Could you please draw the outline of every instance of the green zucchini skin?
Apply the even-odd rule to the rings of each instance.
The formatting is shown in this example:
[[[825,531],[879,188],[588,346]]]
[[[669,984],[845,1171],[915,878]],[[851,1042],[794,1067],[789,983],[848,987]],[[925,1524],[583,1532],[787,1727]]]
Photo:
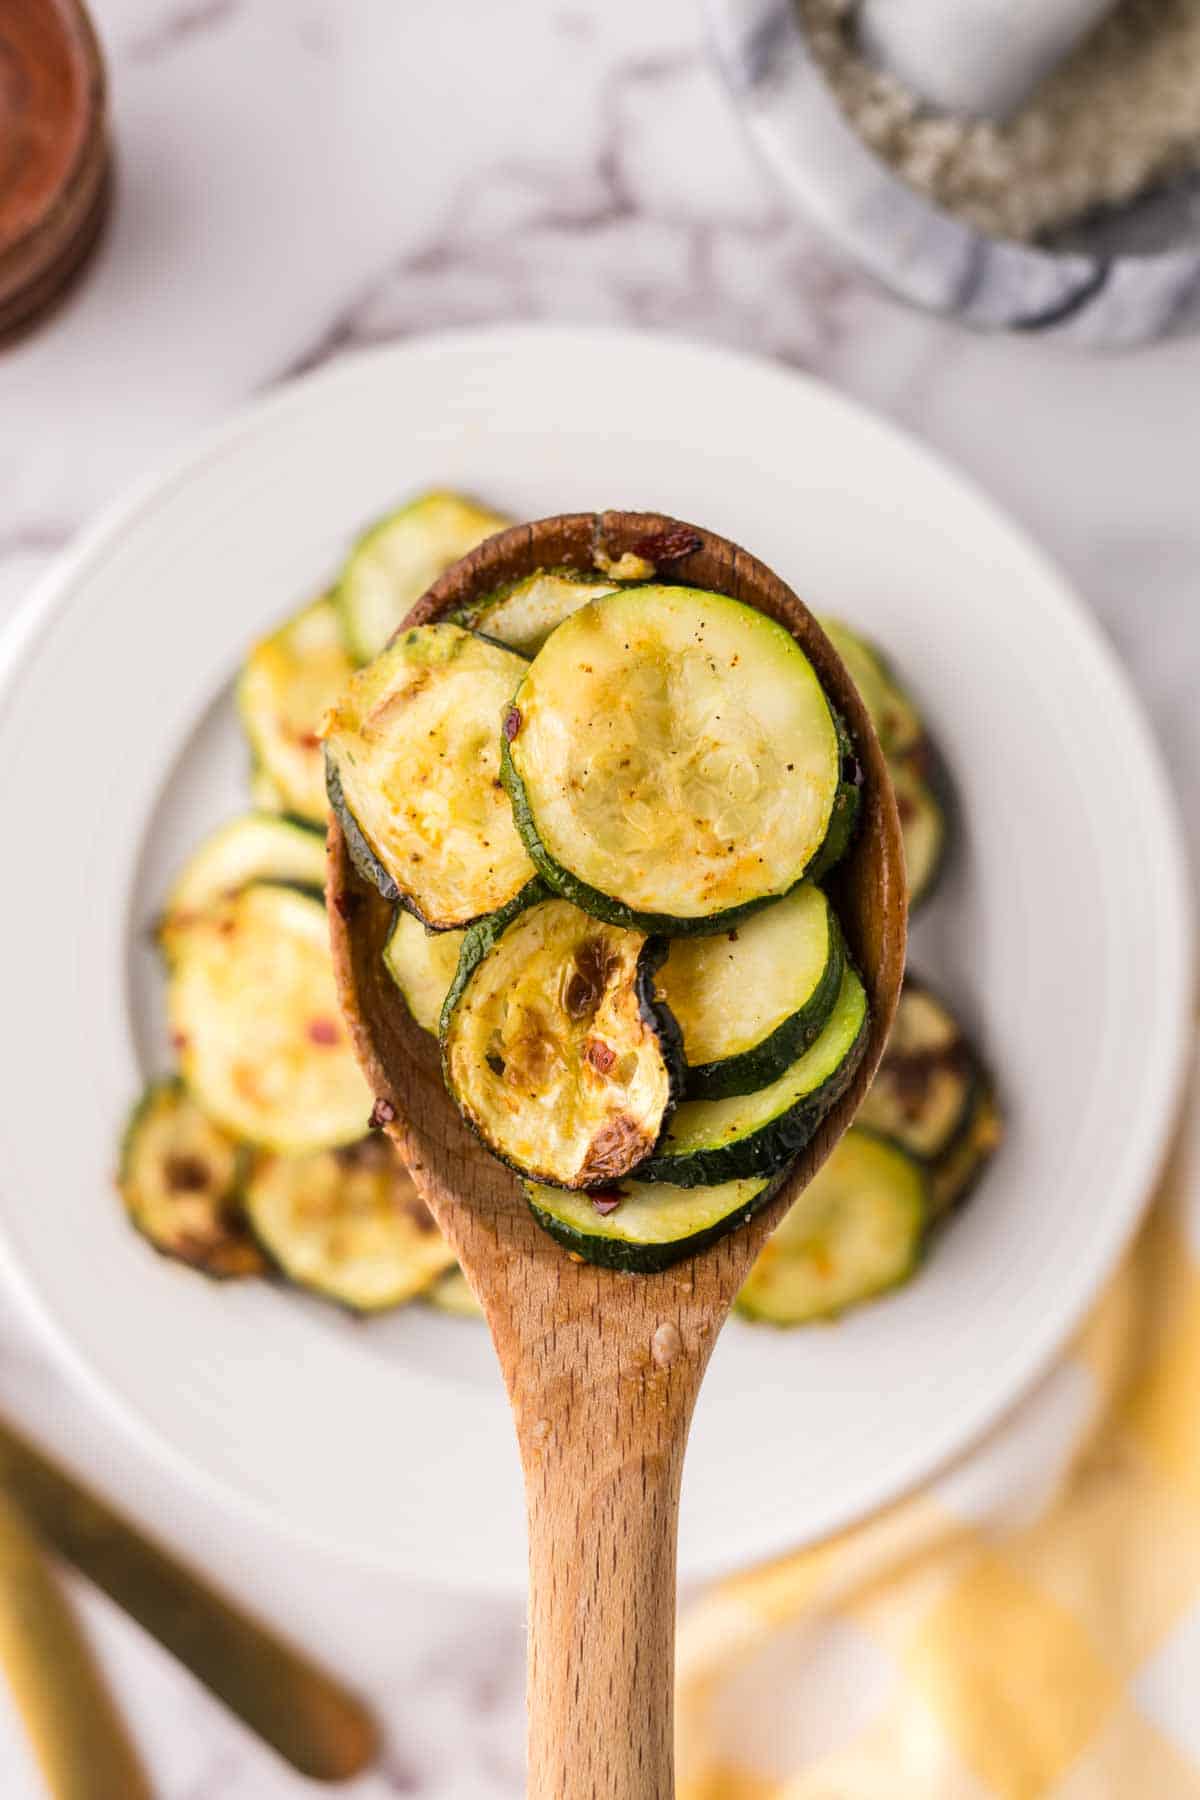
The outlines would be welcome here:
[[[815,1042],[829,1017],[840,990],[846,955],[844,937],[831,907],[831,953],[821,980],[806,1005],[781,1023],[773,1032],[752,1048],[732,1057],[686,1066],[685,1092],[688,1099],[721,1099],[750,1093],[771,1083]]]
[[[345,800],[339,772],[326,750],[326,784],[330,807],[341,828],[351,860],[359,874],[377,889],[383,897],[404,907],[426,922],[376,856]]]
[[[485,1135],[460,1101],[450,1074],[447,1050],[448,1031],[456,1008],[475,971],[518,916],[531,906],[560,897],[535,878],[498,912],[468,928],[461,947],[458,966],[443,1007],[439,1029],[444,1085],[467,1124],[492,1155],[524,1180],[535,1179],[528,1170],[502,1153]],[[672,1113],[683,1096],[685,1076],[682,1035],[670,1009],[657,998],[655,976],[669,952],[669,945],[660,938],[648,937],[638,957],[635,991],[641,1018],[656,1035],[667,1074],[669,1096],[663,1115],[659,1142]]]
[[[636,1179],[643,1182],[663,1181],[681,1187],[715,1186],[734,1178],[775,1175],[810,1142],[826,1115],[848,1089],[867,1046],[870,1023],[870,1007],[865,1007],[855,1037],[839,1063],[819,1086],[799,1098],[789,1109],[742,1138],[719,1145],[705,1146],[674,1154],[666,1153],[661,1139],[659,1149],[636,1169]]]
[[[511,801],[517,830],[542,881],[550,891],[603,922],[640,931],[655,937],[711,936],[727,932],[784,896],[769,894],[704,917],[684,917],[635,909],[594,887],[562,867],[548,852],[537,829],[521,778],[513,765],[507,741],[502,738],[500,778]],[[833,865],[844,853],[851,840],[858,815],[858,790],[843,782],[836,795],[827,834],[810,867],[792,887]],[[826,845],[830,846],[829,859],[825,856]]]
[[[837,733],[841,752],[841,778],[837,789],[825,838],[813,859],[805,878],[818,882],[840,862],[850,847],[859,823],[861,807],[861,770],[851,737],[840,713],[831,704],[830,709]]]
[[[773,1194],[776,1184],[766,1180],[760,1190],[705,1229],[666,1243],[639,1243],[578,1229],[537,1203],[532,1190],[534,1184],[522,1183],[530,1210],[537,1223],[564,1249],[588,1262],[620,1273],[637,1274],[655,1274],[700,1253],[734,1230],[748,1223]],[[643,1170],[638,1170],[636,1179],[643,1180]]]

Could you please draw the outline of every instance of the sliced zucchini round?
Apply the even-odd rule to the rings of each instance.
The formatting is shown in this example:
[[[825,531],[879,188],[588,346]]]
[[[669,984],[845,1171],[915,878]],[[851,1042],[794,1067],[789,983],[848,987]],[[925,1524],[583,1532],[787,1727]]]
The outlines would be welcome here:
[[[830,1015],[840,989],[844,956],[842,934],[822,890],[807,882],[724,935],[674,940],[659,976],[659,988],[682,1031],[685,1062],[685,1092],[688,1098],[721,1098],[751,1092],[772,1082],[814,1042]]]
[[[986,1079],[980,1079],[967,1122],[956,1140],[933,1166],[931,1173],[932,1213],[934,1219],[940,1219],[965,1201],[1002,1140],[1003,1118],[994,1089]]]
[[[735,1304],[741,1315],[780,1326],[792,1326],[833,1317],[904,1282],[917,1266],[929,1204],[928,1178],[924,1167],[898,1147],[854,1126],[844,1136],[760,1252]]]
[[[168,894],[163,915],[162,937],[168,950],[176,925],[186,926],[193,917],[256,881],[273,881],[322,893],[325,880],[325,836],[301,822],[274,814],[251,813],[234,818],[211,833],[187,861]]]
[[[823,618],[820,623],[841,657],[870,716],[885,756],[901,756],[916,748],[924,736],[924,726],[920,715],[907,694],[896,680],[887,661],[878,649],[840,620]]]
[[[659,1148],[637,1171],[640,1179],[693,1187],[722,1183],[736,1177],[774,1174],[810,1140],[830,1107],[846,1089],[866,1046],[868,1005],[862,982],[847,959],[837,999],[826,1025],[813,1045],[771,1084],[752,1093],[720,1100],[687,1100],[673,1113]]]
[[[347,1148],[297,1157],[256,1156],[247,1178],[244,1203],[251,1228],[266,1252],[292,1282],[363,1314],[393,1308],[425,1292],[456,1260],[404,1169],[384,1138],[369,1138]]]
[[[514,653],[448,622],[407,630],[351,682],[325,723],[329,794],[357,868],[389,899],[398,900],[434,930],[462,927],[505,906],[534,875],[499,779],[500,719],[527,665]]]
[[[677,1093],[682,1061],[675,1021],[655,997],[654,976],[666,947],[638,933],[598,922],[535,884],[506,909],[468,933],[441,1021],[443,1064],[447,1087],[468,1122],[494,1154],[530,1179],[572,1189],[618,1180],[654,1148]]]
[[[307,606],[280,629],[259,641],[247,657],[237,684],[237,707],[258,768],[268,776],[285,812],[323,825],[328,814],[323,753],[318,731],[325,713],[334,705],[355,667],[343,646],[338,610],[327,596]]]
[[[912,972],[906,975],[889,1041],[879,1068],[857,1115],[857,1123],[893,1140],[910,1153],[928,1161],[940,1157],[961,1133],[971,1112],[977,1084],[977,1061],[954,1016]]]
[[[457,969],[464,931],[429,932],[414,915],[398,907],[383,954],[385,963],[416,1023],[431,1034],[437,1035],[444,1002]]]
[[[285,813],[286,809],[281,793],[270,775],[258,763],[252,763],[249,778],[249,794],[251,807],[254,811],[271,814]]]
[[[421,495],[370,528],[356,543],[341,574],[336,596],[345,644],[355,660],[365,664],[378,654],[418,599],[449,566],[511,522],[459,494],[437,491]]]
[[[842,748],[832,709],[807,658],[789,632],[755,609],[718,594],[650,583],[593,601],[560,625],[528,668],[505,718],[502,772],[529,855],[552,888],[600,918],[672,936],[725,929],[797,884],[822,848],[841,788]]]
[[[255,884],[172,929],[168,1011],[182,1075],[193,1097],[221,1127],[244,1141],[285,1155],[350,1143],[364,1134],[373,1101],[353,1053],[336,994],[324,907],[319,901],[283,885]]]
[[[461,1269],[455,1267],[437,1280],[426,1292],[425,1299],[437,1310],[457,1318],[484,1319],[484,1312]]]
[[[903,841],[910,908],[918,907],[931,894],[943,867],[948,837],[946,814],[938,795],[913,762],[891,760],[888,765],[895,791]]]
[[[589,1193],[570,1192],[539,1184],[525,1183],[526,1197],[536,1221],[562,1246],[588,1262],[632,1273],[654,1273],[697,1253],[733,1229],[747,1222],[766,1198],[770,1183],[766,1176],[728,1181],[716,1186],[687,1188],[627,1180]]]
[[[226,1278],[261,1274],[265,1267],[264,1258],[247,1229],[240,1200],[243,1155],[236,1143],[209,1119],[188,1096],[180,1080],[172,1078],[151,1083],[139,1101],[126,1127],[118,1174],[119,1191],[132,1223],[158,1252],[212,1276]]]
[[[461,622],[527,656],[534,656],[558,625],[592,600],[616,591],[616,583],[570,569],[539,570],[492,593],[473,605]]]

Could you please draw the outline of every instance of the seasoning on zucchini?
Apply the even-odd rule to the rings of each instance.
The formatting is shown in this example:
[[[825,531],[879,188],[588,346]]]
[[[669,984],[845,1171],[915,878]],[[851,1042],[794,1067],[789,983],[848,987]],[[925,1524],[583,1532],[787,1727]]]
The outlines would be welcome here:
[[[625,1180],[584,1194],[539,1184],[525,1183],[526,1197],[536,1221],[567,1250],[592,1263],[633,1273],[654,1273],[700,1251],[731,1230],[748,1221],[767,1196],[770,1184],[767,1177],[730,1180],[716,1186],[687,1188]]]
[[[931,1168],[932,1215],[934,1220],[941,1219],[966,1200],[1001,1141],[1003,1134],[1003,1119],[993,1087],[985,1076],[978,1083],[969,1117],[960,1135]]]
[[[324,907],[319,900],[282,885],[254,884],[188,920],[168,923],[170,950],[169,1017],[183,1077],[194,1098],[222,1128],[244,1141],[283,1154],[296,1154],[350,1142],[364,1135],[373,1100],[353,1054],[337,1001]]]
[[[343,645],[338,610],[327,596],[307,606],[280,629],[256,643],[245,662],[237,686],[237,707],[258,768],[268,776],[285,812],[323,825],[328,815],[323,754],[318,729],[327,710],[334,704],[355,668]]]
[[[561,622],[592,600],[614,592],[616,583],[570,569],[542,570],[497,590],[472,606],[461,622],[529,657],[535,654]]]
[[[855,1126],[848,1130],[760,1252],[735,1304],[742,1316],[785,1327],[835,1317],[850,1307],[873,1298],[907,1280],[918,1263],[929,1204],[928,1175],[923,1165],[899,1147]]]
[[[435,491],[421,495],[370,528],[356,543],[341,574],[336,595],[344,639],[351,656],[363,664],[377,655],[418,599],[447,568],[480,543],[509,524],[508,519],[458,494]]]
[[[459,955],[465,931],[430,932],[410,913],[398,906],[383,954],[385,963],[416,1023],[428,1032],[437,1035],[444,1002],[458,966]]]
[[[247,1179],[244,1200],[250,1225],[266,1252],[292,1282],[363,1314],[395,1307],[425,1292],[456,1260],[390,1145],[382,1138],[369,1138],[343,1149],[295,1157],[256,1156]]]
[[[443,1065],[447,1087],[468,1122],[494,1154],[528,1178],[568,1189],[612,1182],[636,1166],[655,1147],[675,1097],[681,1062],[676,1025],[655,997],[654,976],[666,948],[643,934],[598,922],[535,884],[507,908],[468,933],[441,1021]]]
[[[177,1078],[152,1082],[133,1111],[123,1140],[118,1177],[119,1191],[132,1223],[158,1252],[216,1277],[227,1278],[261,1274],[266,1264],[246,1226],[239,1198],[242,1155],[236,1143],[213,1123],[187,1095]]]
[[[659,976],[659,986],[682,1031],[685,1062],[685,1092],[688,1098],[720,1098],[747,1093],[771,1083],[815,1041],[830,1015],[840,989],[844,956],[841,931],[821,889],[806,881],[781,900],[722,935],[675,939]]]
[[[591,602],[559,626],[527,669],[505,718],[502,772],[517,823],[534,862],[549,886],[599,918],[673,936],[722,930],[797,885],[823,846],[842,790],[842,747],[834,714],[812,667],[792,634],[757,610],[720,594],[650,583]]]
[[[970,1115],[978,1080],[976,1058],[954,1017],[922,981],[907,972],[890,1038],[879,1068],[857,1115],[857,1123],[893,1140],[910,1153],[928,1161],[940,1157],[960,1135]]]
[[[500,719],[527,665],[518,655],[449,622],[408,629],[352,680],[328,716],[325,729],[329,795],[357,867],[389,899],[398,900],[434,930],[459,928],[506,905],[534,874],[499,779]]]
[[[639,1179],[693,1187],[721,1183],[736,1177],[774,1174],[811,1139],[824,1116],[847,1087],[866,1045],[868,1004],[861,980],[847,959],[838,996],[828,1021],[813,1045],[770,1085],[749,1094],[720,1100],[686,1100],[674,1111],[658,1149],[638,1171]]]
[[[436,1281],[427,1291],[424,1297],[435,1309],[455,1317],[482,1320],[485,1316],[479,1302],[460,1268],[454,1267]]]
[[[191,856],[169,891],[164,909],[163,936],[169,945],[175,924],[183,923],[252,883],[267,880],[323,892],[325,877],[325,835],[291,818],[255,812],[239,816],[214,830]]]

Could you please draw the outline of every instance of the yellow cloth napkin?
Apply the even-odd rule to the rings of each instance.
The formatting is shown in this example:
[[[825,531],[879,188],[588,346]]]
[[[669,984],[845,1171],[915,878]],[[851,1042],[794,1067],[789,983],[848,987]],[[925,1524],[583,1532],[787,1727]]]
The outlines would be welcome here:
[[[985,1444],[923,1492],[831,1540],[726,1581],[684,1613],[679,1644],[679,1800],[1200,1800],[1200,1089],[1196,1085],[1185,1129],[1146,1224],[1118,1273],[1063,1360]]]

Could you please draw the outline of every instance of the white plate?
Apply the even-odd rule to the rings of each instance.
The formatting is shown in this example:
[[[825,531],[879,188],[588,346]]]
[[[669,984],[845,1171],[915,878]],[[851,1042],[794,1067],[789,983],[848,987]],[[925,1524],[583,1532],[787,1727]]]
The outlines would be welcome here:
[[[323,583],[355,530],[409,491],[434,482],[466,487],[520,516],[604,506],[661,508],[748,544],[812,602],[876,632],[914,683],[959,781],[965,820],[963,855],[916,935],[915,959],[959,1001],[1001,1075],[1011,1130],[987,1183],[911,1287],[833,1328],[784,1335],[735,1323],[723,1335],[701,1397],[685,1477],[681,1568],[691,1576],[780,1551],[882,1503],[956,1453],[1014,1400],[1075,1324],[1130,1232],[1160,1156],[1181,1072],[1190,1000],[1188,913],[1178,834],[1156,754],[1112,657],[1058,576],[989,503],[917,446],[810,380],[727,354],[623,333],[509,330],[425,340],[344,363],[260,404],[94,530],[35,600],[0,687],[0,744],[10,853],[0,898],[8,1035],[0,1161],[0,1227],[8,1257],[93,1390],[193,1479],[292,1532],[373,1563],[475,1586],[510,1587],[524,1579],[521,1491],[511,1429],[484,1332],[417,1307],[368,1325],[269,1286],[216,1287],[153,1256],[123,1222],[109,1184],[120,1120],[146,1073],[164,1063],[158,974],[144,937],[170,870],[203,828],[244,803],[244,763],[227,687],[246,642]]]

